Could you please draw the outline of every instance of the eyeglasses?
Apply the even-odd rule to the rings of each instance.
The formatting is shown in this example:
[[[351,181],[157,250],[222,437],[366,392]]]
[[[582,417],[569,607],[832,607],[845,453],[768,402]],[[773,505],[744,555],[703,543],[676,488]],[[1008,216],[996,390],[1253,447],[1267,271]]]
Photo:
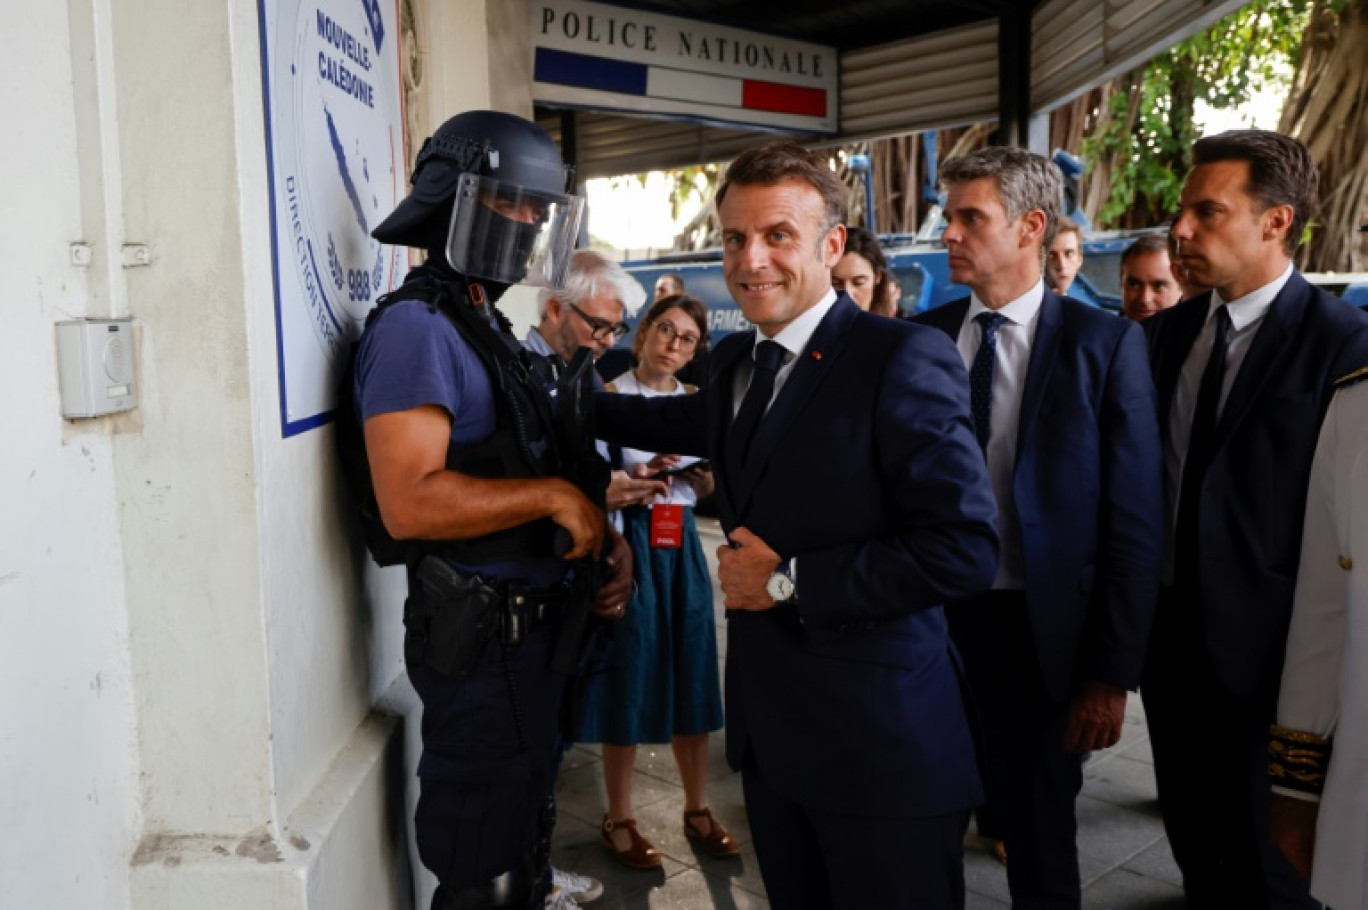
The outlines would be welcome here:
[[[694,350],[700,342],[700,337],[692,334],[680,334],[672,324],[666,321],[657,321],[651,324],[654,329],[667,346],[676,340],[684,351]]]
[[[569,307],[591,328],[591,337],[595,340],[603,340],[611,335],[615,341],[624,337],[631,330],[625,322],[612,322],[596,317],[591,316],[586,313],[577,305],[570,303]]]

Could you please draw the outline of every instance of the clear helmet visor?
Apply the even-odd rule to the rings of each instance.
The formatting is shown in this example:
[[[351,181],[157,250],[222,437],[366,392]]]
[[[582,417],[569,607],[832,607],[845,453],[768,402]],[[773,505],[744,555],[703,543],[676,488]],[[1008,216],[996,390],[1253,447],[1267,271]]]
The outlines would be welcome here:
[[[560,290],[578,236],[584,201],[572,195],[553,195],[507,184],[493,178],[468,173],[461,175],[454,202],[445,251],[450,267],[467,276],[504,284],[521,284]]]

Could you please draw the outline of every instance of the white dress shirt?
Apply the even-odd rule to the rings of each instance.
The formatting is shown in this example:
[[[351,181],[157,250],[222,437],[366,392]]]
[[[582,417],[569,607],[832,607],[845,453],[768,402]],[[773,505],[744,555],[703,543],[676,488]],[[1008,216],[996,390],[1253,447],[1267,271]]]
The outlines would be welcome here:
[[[1022,399],[1044,291],[1043,280],[1038,280],[1030,290],[995,311],[1004,318],[997,331],[992,393],[990,438],[986,451],[987,468],[997,501],[1000,554],[998,573],[993,586],[994,590],[1025,590],[1024,557],[1019,514],[1016,510],[1012,488]],[[974,320],[980,313],[993,312],[973,293],[957,339],[957,346],[967,368],[971,368],[982,341],[983,330]]]
[[[1216,290],[1210,291],[1207,317],[1184,362],[1174,392],[1169,414],[1168,439],[1164,454],[1165,495],[1169,533],[1166,549],[1164,581],[1171,584],[1173,580],[1173,549],[1178,501],[1195,408],[1203,374],[1210,356],[1216,329],[1215,316],[1219,307],[1226,306],[1231,325],[1227,338],[1226,364],[1217,411],[1218,419],[1255,336],[1274,300],[1292,275],[1293,267],[1290,262],[1280,276],[1271,282],[1235,300],[1224,302]]]
[[[794,319],[772,338],[767,338],[757,329],[755,333],[752,355],[748,363],[743,362],[735,372],[733,384],[733,417],[739,411],[749,385],[754,366],[755,350],[761,342],[768,340],[780,344],[785,350],[784,362],[777,372],[770,404],[776,399],[788,377],[792,373],[798,357],[804,350],[818,326],[837,299],[837,293],[829,288],[827,294],[815,305]]]

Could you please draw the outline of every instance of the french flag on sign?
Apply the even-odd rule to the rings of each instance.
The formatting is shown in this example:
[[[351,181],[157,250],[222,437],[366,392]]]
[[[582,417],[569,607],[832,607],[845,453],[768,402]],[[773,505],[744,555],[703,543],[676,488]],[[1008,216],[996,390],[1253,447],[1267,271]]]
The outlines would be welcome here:
[[[534,64],[534,79],[538,82],[674,101],[693,102],[753,111],[822,117],[827,115],[828,93],[825,89],[737,77],[722,76],[584,54],[537,46]]]

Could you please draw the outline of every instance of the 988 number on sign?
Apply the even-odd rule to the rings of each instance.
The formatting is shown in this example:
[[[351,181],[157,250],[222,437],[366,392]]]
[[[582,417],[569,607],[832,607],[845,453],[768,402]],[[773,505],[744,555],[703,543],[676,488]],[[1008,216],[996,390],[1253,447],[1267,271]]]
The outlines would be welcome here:
[[[350,301],[361,302],[369,301],[371,297],[371,284],[369,272],[365,270],[349,269],[347,273],[347,279],[349,290]]]

